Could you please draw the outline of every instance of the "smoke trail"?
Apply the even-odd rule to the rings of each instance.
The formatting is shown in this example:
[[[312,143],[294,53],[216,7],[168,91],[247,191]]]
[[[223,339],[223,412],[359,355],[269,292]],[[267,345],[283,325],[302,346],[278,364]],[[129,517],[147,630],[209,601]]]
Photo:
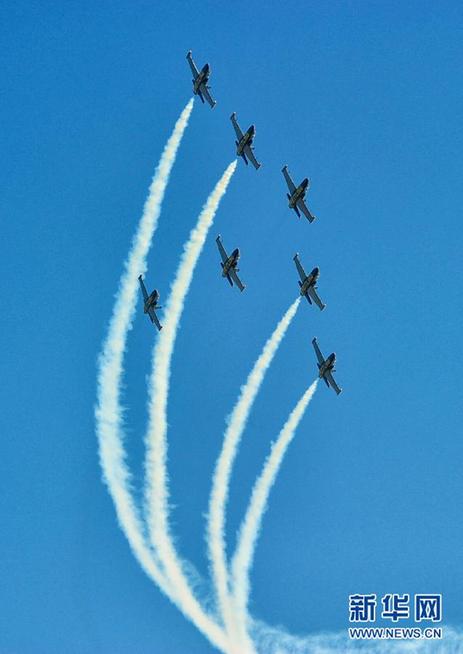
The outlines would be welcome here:
[[[225,513],[229,490],[230,479],[233,465],[237,452],[241,436],[247,423],[248,417],[267,370],[299,306],[300,298],[294,301],[278,324],[273,333],[266,343],[261,353],[249,375],[245,385],[241,389],[240,395],[230,416],[220,455],[217,462],[214,474],[209,505],[209,512],[207,529],[208,535],[208,548],[217,597],[227,632],[233,641],[236,637],[241,642],[245,635],[237,633],[233,611],[229,599],[228,578],[225,539]],[[246,647],[252,651],[250,643],[248,641]]]
[[[120,281],[106,339],[99,357],[98,388],[97,406],[95,410],[97,436],[99,441],[99,455],[105,481],[114,502],[119,523],[137,559],[147,574],[168,594],[168,589],[157,558],[145,543],[142,523],[132,499],[130,489],[130,474],[126,466],[123,442],[123,410],[120,405],[121,381],[123,370],[123,360],[128,332],[132,325],[138,287],[137,276],[146,269],[146,258],[157,223],[164,194],[182,137],[188,123],[193,106],[192,98],[183,110],[165,147],[153,177],[143,211]]]
[[[461,654],[463,650],[463,631],[460,627],[456,627],[441,623],[443,635],[442,640],[423,639],[409,640],[353,640],[349,638],[347,629],[337,632],[327,632],[302,636],[294,636],[279,628],[271,627],[261,622],[255,621],[253,625],[253,632],[256,638],[258,651],[267,654]]]
[[[274,483],[287,449],[293,438],[306,409],[314,394],[318,383],[317,378],[302,396],[289,416],[276,441],[272,446],[271,452],[264,465],[263,469],[254,486],[248,508],[240,528],[238,542],[231,566],[232,589],[235,609],[243,626],[247,623],[247,608],[249,593],[249,574],[262,521],[265,512],[270,491]]]
[[[165,569],[168,580],[175,587],[178,604],[212,643],[224,651],[228,651],[224,641],[223,632],[204,612],[193,594],[186,574],[175,550],[169,528],[168,482],[166,469],[167,453],[167,405],[169,389],[171,360],[175,343],[177,331],[196,264],[200,255],[217,209],[235,170],[237,161],[233,161],[228,167],[210,195],[200,214],[197,224],[191,232],[183,253],[171,290],[164,315],[163,328],[153,352],[152,371],[149,384],[149,422],[146,440],[146,479],[145,498],[148,529],[153,544]]]

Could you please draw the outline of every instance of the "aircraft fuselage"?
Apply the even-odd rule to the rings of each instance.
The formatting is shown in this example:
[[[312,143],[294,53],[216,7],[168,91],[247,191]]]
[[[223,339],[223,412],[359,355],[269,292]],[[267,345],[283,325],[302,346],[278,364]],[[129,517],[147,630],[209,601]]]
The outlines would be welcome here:
[[[296,189],[293,194],[289,198],[289,206],[292,210],[296,206],[297,202],[305,197],[309,181],[307,177]]]
[[[244,148],[248,145],[250,146],[252,144],[255,134],[255,126],[251,125],[250,127],[237,144],[237,152],[238,156],[242,156]]]
[[[196,80],[193,80],[194,89],[194,93],[197,94],[202,84],[207,84],[211,73],[210,67],[208,63],[206,63],[200,72]]]
[[[332,353],[322,364],[317,364],[319,368],[319,376],[320,378],[324,377],[327,372],[333,372],[335,369],[336,354]]]
[[[240,256],[240,252],[237,247],[223,264],[222,276],[227,277],[231,269],[234,268],[237,270],[237,264]]]
[[[318,267],[315,267],[311,272],[305,279],[303,282],[299,282],[300,288],[300,292],[301,296],[306,295],[310,287],[315,286],[316,283],[319,277],[320,272]]]
[[[156,308],[160,296],[158,291],[155,289],[150,295],[144,304],[144,313],[148,313],[151,307],[152,309]]]

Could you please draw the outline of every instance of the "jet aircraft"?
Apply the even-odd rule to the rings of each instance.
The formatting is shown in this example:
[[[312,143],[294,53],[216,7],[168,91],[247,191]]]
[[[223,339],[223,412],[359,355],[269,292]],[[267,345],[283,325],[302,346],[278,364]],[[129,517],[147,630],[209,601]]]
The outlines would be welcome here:
[[[237,265],[240,256],[240,252],[238,248],[235,249],[229,257],[226,252],[222,243],[220,235],[215,239],[222,259],[221,265],[222,269],[222,276],[227,278],[232,287],[234,282],[241,291],[245,290],[245,286],[241,281],[238,276],[239,269]]]
[[[254,139],[256,130],[254,125],[251,125],[244,135],[238,124],[235,111],[233,112],[230,118],[234,128],[238,140],[235,142],[237,155],[242,157],[247,166],[248,164],[248,158],[257,170],[261,165],[256,159],[253,151],[254,149],[252,144]]]
[[[300,287],[300,295],[305,296],[309,303],[312,304],[312,299],[322,311],[326,306],[321,300],[316,291],[317,287],[316,284],[318,280],[320,272],[318,267],[314,268],[309,275],[307,275],[299,259],[298,253],[297,252],[293,258],[296,265],[301,281],[297,281]]]
[[[152,323],[155,324],[159,331],[163,328],[154,310],[162,308],[158,304],[160,296],[159,292],[155,289],[149,296],[143,281],[142,274],[138,277],[140,285],[144,300],[144,313],[149,315]]]
[[[307,192],[310,187],[310,180],[306,177],[297,188],[296,187],[288,171],[287,165],[285,165],[282,170],[284,176],[288,187],[290,191],[290,194],[287,193],[287,197],[289,201],[288,205],[290,209],[294,209],[298,217],[300,217],[300,210],[306,216],[310,223],[315,220],[315,216],[311,214],[306,204],[304,199]]]
[[[201,71],[198,70],[193,60],[191,50],[189,50],[186,57],[189,63],[193,76],[193,91],[195,95],[198,95],[204,104],[204,97],[213,109],[216,103],[216,102],[212,97],[210,93],[210,88],[208,85],[209,78],[212,70],[207,62],[201,70]]]
[[[336,353],[330,354],[328,358],[325,360],[318,346],[317,339],[313,338],[312,342],[318,361],[317,365],[319,370],[319,378],[324,380],[327,386],[331,386],[335,391],[338,396],[342,391],[335,381],[332,374],[335,370]]]

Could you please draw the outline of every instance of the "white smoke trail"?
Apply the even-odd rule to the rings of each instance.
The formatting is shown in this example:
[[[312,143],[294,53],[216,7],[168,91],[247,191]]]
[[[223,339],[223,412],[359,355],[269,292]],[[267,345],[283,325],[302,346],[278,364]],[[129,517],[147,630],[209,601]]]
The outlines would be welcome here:
[[[280,344],[299,306],[300,298],[297,298],[288,309],[269,338],[248,377],[228,421],[221,452],[217,462],[214,474],[210,499],[207,532],[207,540],[209,555],[218,603],[224,620],[226,631],[232,641],[239,643],[237,653],[242,654],[244,648],[249,651],[253,651],[252,645],[243,632],[238,633],[232,607],[230,603],[225,540],[225,513],[232,469],[242,434],[244,430],[253,404],[267,371]]]
[[[290,414],[276,441],[272,446],[270,454],[266,460],[262,471],[255,483],[247,510],[239,531],[238,543],[231,565],[231,576],[234,607],[243,630],[248,621],[247,609],[249,594],[249,574],[262,521],[267,505],[269,495],[281,465],[287,449],[293,438],[306,409],[314,394],[318,383],[317,378],[302,396]]]
[[[168,580],[176,590],[177,603],[213,644],[223,651],[229,651],[223,632],[211,618],[205,614],[193,593],[181,561],[178,557],[170,534],[169,523],[168,483],[166,466],[167,458],[167,405],[169,389],[171,360],[179,324],[194,271],[216,212],[238,163],[234,160],[228,167],[210,195],[200,214],[197,224],[191,232],[183,253],[171,290],[164,315],[163,327],[153,352],[152,371],[149,383],[149,421],[146,439],[146,478],[145,497],[147,521],[150,537],[164,567]]]
[[[403,640],[355,640],[349,639],[347,629],[339,632],[329,632],[299,636],[292,635],[279,628],[271,627],[261,622],[255,621],[253,625],[253,634],[256,640],[258,651],[264,654],[404,654],[461,654],[463,650],[463,630],[459,627],[454,627],[447,624],[442,625],[443,636],[441,640],[426,639]]]
[[[126,457],[123,442],[123,411],[120,402],[123,361],[128,332],[132,325],[138,289],[137,276],[146,270],[146,259],[157,224],[165,191],[181,140],[188,123],[193,106],[192,98],[183,110],[165,147],[153,177],[143,211],[120,281],[106,339],[99,357],[98,388],[97,406],[95,410],[97,436],[99,441],[99,456],[104,478],[115,506],[120,527],[124,532],[137,559],[147,574],[168,594],[169,590],[157,558],[145,543],[143,526],[131,495],[131,477],[125,461]]]

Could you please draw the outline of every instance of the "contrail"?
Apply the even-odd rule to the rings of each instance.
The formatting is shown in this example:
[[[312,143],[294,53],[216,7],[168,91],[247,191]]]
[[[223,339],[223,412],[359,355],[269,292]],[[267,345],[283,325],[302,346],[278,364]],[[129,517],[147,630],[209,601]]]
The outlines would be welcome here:
[[[262,521],[267,505],[268,498],[284,457],[287,449],[293,438],[306,409],[314,394],[318,383],[317,378],[301,397],[289,416],[276,441],[272,446],[270,454],[266,460],[262,471],[253,488],[251,498],[244,518],[240,527],[237,547],[231,563],[231,577],[234,606],[243,629],[248,621],[247,608],[249,593],[249,574]]]
[[[237,633],[233,609],[230,603],[228,580],[225,538],[225,513],[233,464],[236,456],[241,436],[245,428],[249,414],[269,366],[296,312],[301,298],[297,298],[288,309],[269,338],[250,373],[231,414],[228,419],[228,426],[225,433],[221,452],[217,462],[214,474],[210,499],[207,532],[207,543],[217,597],[226,630],[232,641],[245,637]],[[247,641],[246,648],[253,652],[251,645]]]
[[[99,456],[105,482],[115,505],[118,521],[128,540],[132,551],[147,574],[172,598],[172,592],[161,569],[159,560],[145,541],[144,528],[131,494],[131,476],[127,466],[123,440],[123,409],[120,403],[123,362],[128,333],[132,326],[138,289],[138,275],[146,270],[146,259],[158,221],[165,191],[181,140],[188,123],[193,106],[192,98],[183,110],[165,147],[152,180],[139,224],[121,277],[107,334],[98,361],[98,373],[97,406],[95,410],[96,428],[99,444]]]
[[[197,223],[184,247],[184,251],[167,302],[163,325],[153,352],[152,371],[149,383],[149,421],[146,439],[146,473],[145,504],[148,528],[151,540],[165,569],[166,577],[175,589],[177,601],[181,609],[185,613],[213,644],[223,651],[229,651],[222,629],[204,612],[193,593],[187,576],[177,555],[169,529],[169,497],[166,465],[167,461],[167,405],[169,389],[171,361],[178,328],[187,294],[192,280],[194,270],[220,202],[226,191],[237,164],[234,160],[227,168],[209,197],[201,212]]]

